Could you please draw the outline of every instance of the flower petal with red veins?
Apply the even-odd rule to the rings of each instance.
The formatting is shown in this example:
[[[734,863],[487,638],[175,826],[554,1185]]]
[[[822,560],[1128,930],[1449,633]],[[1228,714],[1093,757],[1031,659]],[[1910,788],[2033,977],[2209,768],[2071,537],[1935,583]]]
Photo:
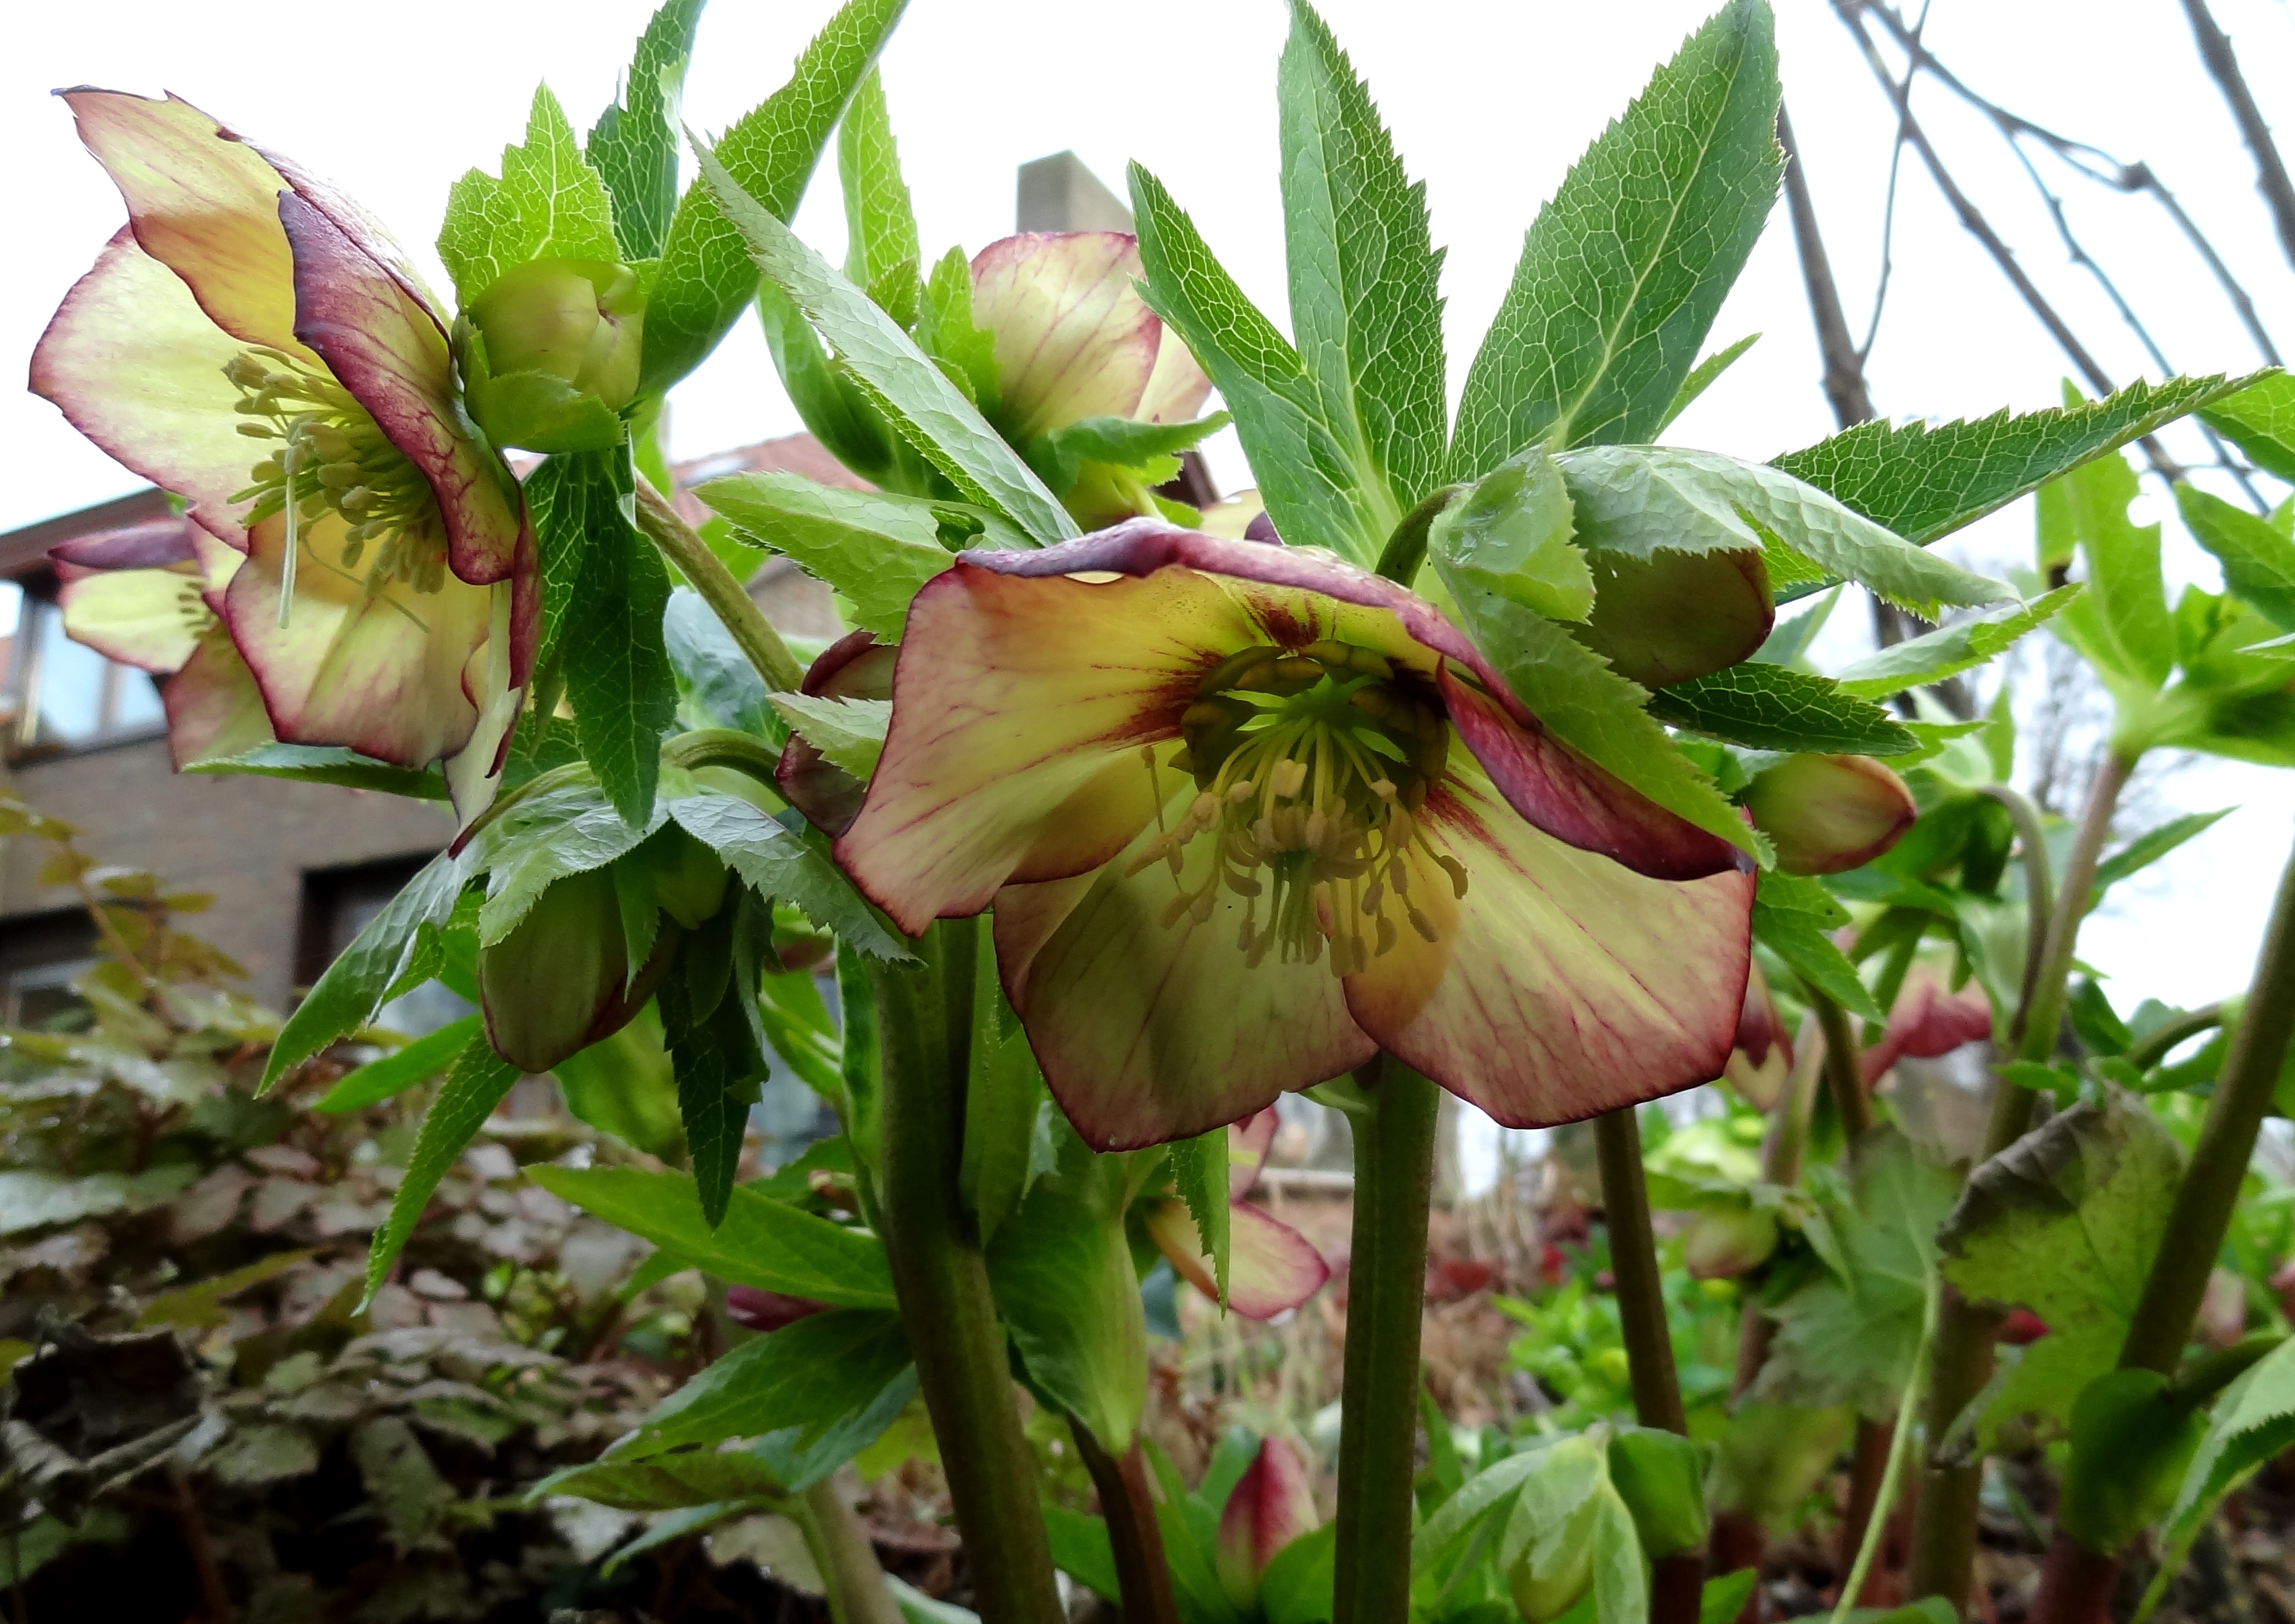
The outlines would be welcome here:
[[[258,686],[222,624],[212,625],[185,665],[164,683],[162,697],[167,714],[168,740],[173,765],[181,772],[207,762],[232,760],[275,739]]]
[[[1547,835],[1515,816],[1481,775],[1454,771],[1421,812],[1421,828],[1437,852],[1460,861],[1469,876],[1466,897],[1458,901],[1444,870],[1417,855],[1409,894],[1428,917],[1439,940],[1431,944],[1406,927],[1394,948],[1346,979],[1348,1005],[1356,1021],[1390,1053],[1510,1127],[1551,1126],[1671,1093],[1719,1077],[1730,1053],[1748,972],[1753,876],[1733,870],[1687,884],[1647,878]]]
[[[346,747],[379,760],[420,768],[461,750],[479,718],[463,687],[464,666],[491,629],[493,589],[466,585],[450,575],[437,593],[416,593],[396,582],[370,595],[358,577],[339,564],[347,528],[331,514],[302,529],[303,547],[287,626],[277,624],[285,527],[281,515],[265,520],[252,532],[250,555],[225,593],[225,615],[236,644],[261,687],[277,738],[285,742]],[[369,547],[365,560],[371,568],[377,551]]]
[[[1246,1318],[1263,1321],[1304,1302],[1327,1282],[1329,1267],[1303,1235],[1255,1206],[1237,1201],[1229,1206],[1229,1268],[1227,1308]],[[1183,1202],[1167,1201],[1148,1208],[1143,1220],[1149,1235],[1177,1272],[1208,1297],[1219,1300],[1211,1259],[1203,1253],[1199,1233]]]
[[[213,619],[200,600],[201,578],[195,567],[87,570],[60,562],[61,588],[58,597],[67,636],[111,660],[159,675],[177,671],[192,657],[202,629]]]
[[[261,154],[194,106],[172,96],[159,100],[85,86],[61,94],[74,112],[81,139],[118,185],[128,208],[131,228],[143,250],[179,276],[213,323],[244,345],[263,345],[298,355],[308,355],[296,339],[294,292],[289,245],[279,224],[278,198],[290,184]]]
[[[208,318],[181,279],[140,248],[130,232],[123,228],[68,294],[34,350],[29,388],[55,404],[73,426],[127,469],[190,501],[193,513],[227,543],[243,550],[246,535],[230,498],[248,483],[259,447],[236,432],[239,391],[222,370],[245,348]]]
[[[1143,582],[1020,578],[984,567],[970,554],[927,583],[911,603],[897,661],[893,721],[862,812],[837,843],[837,860],[864,892],[913,935],[936,918],[975,915],[1016,875],[1038,882],[1058,877],[1055,856],[1074,874],[1097,866],[1129,843],[1152,812],[1151,783],[1140,747],[1173,739],[1199,672],[1262,637],[1234,598],[1207,575],[1174,570]]]
[[[189,527],[183,518],[173,516],[76,538],[49,550],[48,558],[58,565],[100,571],[159,568],[195,560],[196,555]]]
[[[1902,1057],[1936,1058],[1966,1044],[1991,1038],[1994,1016],[1989,1000],[1979,985],[1972,981],[1956,992],[1948,990],[1933,968],[1920,964],[1909,974],[1890,1014],[1881,1041],[1864,1052],[1864,1077],[1870,1086]]]
[[[1229,1124],[1228,1131],[1229,1168],[1229,1187],[1230,1198],[1239,1200],[1257,1181],[1279,1125],[1279,1114],[1271,1105],[1245,1120]]]
[[[1142,269],[1135,239],[1126,233],[1025,233],[992,243],[972,261],[974,322],[992,334],[1001,404],[1015,438],[1025,440],[1091,416],[1132,416],[1157,368],[1163,325],[1133,287]]]
[[[1145,421],[1169,423],[1190,420],[1199,413],[1211,390],[1211,380],[1176,332],[1164,325],[1153,373],[1131,415]]]
[[[446,529],[452,572],[470,585],[483,585],[510,577],[519,567],[523,526],[519,504],[498,461],[478,438],[454,396],[452,363],[446,339],[430,311],[328,217],[291,191],[278,199],[278,215],[293,250],[297,335],[316,354],[400,452],[424,475],[436,495]]]
[[[1246,911],[1242,900],[1221,889],[1202,924],[1188,914],[1168,927],[1162,921],[1177,891],[1172,872],[1161,862],[1126,878],[1126,859],[1152,838],[1152,826],[1117,860],[1072,879],[1006,888],[996,899],[994,931],[1000,974],[1055,1098],[1084,1139],[1098,1150],[1133,1148],[1206,1132],[1270,1106],[1278,1093],[1325,1081],[1370,1059],[1376,1048],[1349,1016],[1340,984],[1325,963],[1284,963],[1273,953],[1251,967],[1238,939]],[[1199,888],[1211,855],[1198,849],[1186,877]]]

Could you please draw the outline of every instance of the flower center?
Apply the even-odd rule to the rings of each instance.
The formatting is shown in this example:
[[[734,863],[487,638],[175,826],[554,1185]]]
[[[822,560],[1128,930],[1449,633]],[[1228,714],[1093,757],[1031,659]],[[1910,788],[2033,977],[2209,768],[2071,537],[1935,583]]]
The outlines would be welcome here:
[[[371,595],[396,580],[417,592],[437,592],[445,583],[446,536],[434,492],[418,469],[383,434],[370,414],[331,377],[276,350],[257,347],[236,355],[222,371],[244,394],[237,404],[240,435],[279,443],[276,449],[250,469],[250,485],[232,499],[252,503],[243,521],[250,526],[282,511],[287,515],[289,551],[282,608],[282,623],[302,530],[330,514],[339,515],[347,526],[338,561],[344,571],[355,570],[371,543],[377,553],[362,583]]]
[[[1180,886],[1163,920],[1206,922],[1222,888],[1245,901],[1240,943],[1252,967],[1279,948],[1281,961],[1316,962],[1327,943],[1334,975],[1357,973],[1395,945],[1403,922],[1433,943],[1437,926],[1409,897],[1412,848],[1445,870],[1458,899],[1467,888],[1464,866],[1431,847],[1415,817],[1447,763],[1450,727],[1442,713],[1398,685],[1391,662],[1376,651],[1325,639],[1295,652],[1261,645],[1234,654],[1205,673],[1180,722],[1184,746],[1168,764],[1192,774],[1199,791],[1174,824],[1163,824],[1161,781],[1156,792],[1161,833],[1128,867],[1130,875],[1165,861]],[[1189,879],[1187,853],[1200,842],[1208,842],[1209,869]],[[1160,778],[1153,747],[1144,752],[1150,774]]]

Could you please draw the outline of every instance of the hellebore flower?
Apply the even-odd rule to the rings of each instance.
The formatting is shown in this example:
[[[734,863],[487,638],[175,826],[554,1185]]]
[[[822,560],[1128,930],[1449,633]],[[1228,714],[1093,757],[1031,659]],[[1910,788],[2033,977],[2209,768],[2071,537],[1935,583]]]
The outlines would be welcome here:
[[[510,268],[476,298],[455,330],[471,414],[495,444],[551,453],[611,449],[625,437],[618,414],[636,396],[641,367],[644,296],[637,273],[624,265],[546,257]]]
[[[1229,1268],[1226,1306],[1247,1319],[1265,1320],[1304,1302],[1327,1282],[1329,1268],[1312,1245],[1295,1229],[1243,1199],[1255,1184],[1279,1122],[1272,1106],[1229,1127]],[[1145,1212],[1144,1228],[1175,1270],[1205,1295],[1219,1300],[1217,1283],[1197,1227],[1183,1200],[1171,1199],[1156,1203]]]
[[[915,597],[896,661],[891,728],[860,815],[836,843],[839,863],[905,931],[992,906],[1000,975],[1054,1093],[1084,1138],[1104,1150],[1206,1132],[1388,1052],[1511,1126],[1563,1122],[1711,1080],[1723,1070],[1744,998],[1752,883],[1734,848],[1659,808],[1546,734],[1462,633],[1409,591],[1317,551],[1216,538],[1143,518],[1039,551],[967,551]]]
[[[462,801],[484,786],[506,740],[528,665],[539,606],[533,536],[514,480],[457,404],[445,323],[398,251],[352,206],[283,159],[267,155],[188,103],[87,88],[66,92],[83,140],[123,192],[130,220],[69,294],[34,352],[30,385],[115,460],[187,501],[191,518],[241,557],[215,608],[257,687],[277,739],[339,747],[411,767],[470,752],[448,774]]]
[[[1957,992],[1950,991],[1939,973],[1928,965],[1915,965],[1907,976],[1878,1043],[1863,1052],[1864,1078],[1869,1088],[1902,1057],[1937,1058],[1969,1043],[1989,1039],[1994,1030],[1990,1003],[1981,988],[1972,982]]]
[[[1735,1042],[1722,1075],[1748,1103],[1766,1112],[1775,1105],[1794,1062],[1793,1048],[1762,973],[1757,963],[1751,967]]]
[[[1214,1564],[1220,1585],[1229,1601],[1246,1614],[1255,1612],[1262,1579],[1270,1564],[1286,1546],[1320,1526],[1307,1467],[1295,1450],[1277,1438],[1267,1438],[1231,1492],[1221,1513],[1216,1538]]]
[[[1743,798],[1754,823],[1775,842],[1779,871],[1789,875],[1813,876],[1846,871],[1875,859],[1894,846],[1917,819],[1918,809],[1908,789],[1892,771],[1872,758],[1857,755],[1794,755],[1755,775]]]

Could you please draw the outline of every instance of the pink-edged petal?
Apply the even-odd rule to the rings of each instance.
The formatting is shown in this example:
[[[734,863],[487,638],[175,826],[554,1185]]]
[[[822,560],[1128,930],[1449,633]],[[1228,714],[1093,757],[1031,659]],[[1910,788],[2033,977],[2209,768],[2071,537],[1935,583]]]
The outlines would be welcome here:
[[[1294,1540],[1317,1529],[1319,1521],[1307,1466],[1294,1449],[1278,1439],[1269,1438],[1237,1483],[1221,1512],[1214,1549],[1214,1567],[1222,1588],[1235,1606],[1247,1613],[1256,1613],[1261,1580],[1276,1555]]]
[[[158,675],[177,672],[192,657],[200,635],[214,618],[200,597],[203,579],[194,566],[91,571],[60,562],[60,602],[66,635],[110,659]]]
[[[174,516],[79,537],[48,550],[52,563],[88,570],[152,569],[195,560],[196,551],[186,520]]]
[[[1967,1044],[1991,1038],[1994,1016],[1988,999],[1974,981],[1954,992],[1932,967],[1921,964],[1909,974],[1890,1014],[1881,1041],[1863,1054],[1864,1076],[1868,1085],[1876,1081],[1901,1057],[1935,1058]]]
[[[991,244],[972,261],[974,322],[992,334],[1001,403],[1014,437],[1025,440],[1090,416],[1132,416],[1156,369],[1163,325],[1133,287],[1142,270],[1134,237],[1125,233],[1022,233]]]
[[[1255,1206],[1237,1201],[1229,1206],[1229,1268],[1227,1307],[1244,1318],[1263,1321],[1300,1305],[1319,1291],[1329,1277],[1329,1267],[1304,1236]],[[1203,1253],[1199,1233],[1183,1202],[1167,1200],[1147,1209],[1144,1227],[1175,1269],[1208,1297],[1219,1298],[1211,1259]]]
[[[211,627],[184,665],[165,682],[162,696],[168,722],[168,739],[173,763],[179,771],[207,763],[234,759],[274,739],[260,690],[221,624]]]
[[[278,624],[285,528],[280,515],[265,520],[251,534],[250,555],[225,593],[225,616],[235,642],[261,687],[275,734],[285,742],[345,747],[380,760],[417,768],[456,753],[469,742],[479,716],[465,689],[465,668],[491,630],[494,592],[447,576],[439,592],[420,594],[396,582],[370,593],[361,577],[340,563],[346,527],[331,514],[302,529],[303,548],[286,626]],[[371,569],[378,550],[369,547],[363,563]]]
[[[842,834],[860,813],[866,786],[830,762],[801,733],[792,733],[783,749],[775,771],[776,782],[785,798],[816,826],[832,836]],[[873,632],[861,629],[830,644],[810,665],[801,685],[801,691],[808,696],[884,700],[891,697],[897,647],[878,642]]]
[[[1464,865],[1469,885],[1458,901],[1443,869],[1416,856],[1409,894],[1436,933],[1434,943],[1403,927],[1394,948],[1346,979],[1354,1019],[1388,1051],[1508,1126],[1551,1126],[1671,1093],[1719,1077],[1731,1051],[1748,970],[1753,876],[1733,869],[1687,884],[1648,878],[1548,836],[1516,816],[1480,774],[1454,770],[1422,811],[1421,825],[1435,849]]]
[[[429,309],[334,222],[294,192],[281,195],[277,212],[293,251],[296,332],[375,420],[383,434],[429,480],[445,525],[451,570],[467,584],[482,585],[510,578],[519,570],[526,526],[519,496],[504,466],[477,436],[454,396],[452,361],[445,336]]]
[[[1296,649],[1323,636],[1371,649],[1440,689],[1442,699],[1460,708],[1453,722],[1490,771],[1517,812],[1556,837],[1611,857],[1630,868],[1671,878],[1689,878],[1745,866],[1737,848],[1689,824],[1551,739],[1471,642],[1433,606],[1406,589],[1319,551],[1223,539],[1142,518],[1052,547],[1031,551],[970,551],[960,561],[1026,578],[1101,571],[1148,579],[1174,567],[1219,576],[1247,604],[1264,640]]]
[[[1229,1125],[1229,1198],[1238,1200],[1256,1184],[1279,1125],[1279,1114],[1271,1105],[1247,1118]]]
[[[1153,812],[1153,787],[1140,748],[1175,739],[1197,673],[1260,636],[1237,601],[1209,576],[1175,570],[1145,581],[1017,577],[984,566],[972,554],[924,585],[911,604],[899,650],[891,727],[862,812],[837,843],[837,859],[860,886],[911,934],[936,918],[977,914],[1009,879],[1045,880],[1096,867],[1131,840]],[[1167,771],[1161,780],[1168,795],[1178,782]]]
[[[1147,386],[1131,415],[1143,420],[1169,423],[1190,420],[1199,413],[1211,391],[1211,380],[1178,334],[1165,325],[1162,330],[1155,367]]]
[[[288,242],[279,225],[277,200],[289,183],[262,155],[200,110],[171,95],[160,101],[90,86],[61,93],[74,112],[81,139],[118,185],[128,208],[131,228],[144,251],[180,277],[212,322],[243,344],[268,346],[298,356],[306,353],[295,337],[295,294]]]
[[[130,231],[123,229],[68,294],[34,350],[29,388],[55,404],[76,428],[130,470],[190,501],[192,512],[221,538],[243,549],[246,536],[229,498],[246,485],[259,453],[255,442],[236,433],[238,390],[223,371],[245,347],[208,319],[181,279],[140,248]]]
[[[397,282],[408,298],[429,314],[443,334],[450,326],[440,300],[423,280],[409,257],[383,225],[355,201],[289,156],[269,147],[249,142],[282,176],[301,200],[327,219],[349,241]]]
[[[1206,1132],[1266,1107],[1279,1093],[1323,1082],[1366,1062],[1376,1049],[1349,1016],[1340,984],[1325,963],[1285,963],[1274,953],[1251,967],[1239,940],[1246,914],[1242,900],[1221,889],[1201,923],[1188,913],[1164,926],[1179,883],[1161,862],[1126,878],[1127,858],[1146,846],[1153,826],[1116,860],[1075,878],[1007,888],[996,897],[994,931],[1000,973],[1054,1096],[1081,1135],[1098,1150],[1133,1148]],[[1194,853],[1186,879],[1200,889],[1210,853]]]

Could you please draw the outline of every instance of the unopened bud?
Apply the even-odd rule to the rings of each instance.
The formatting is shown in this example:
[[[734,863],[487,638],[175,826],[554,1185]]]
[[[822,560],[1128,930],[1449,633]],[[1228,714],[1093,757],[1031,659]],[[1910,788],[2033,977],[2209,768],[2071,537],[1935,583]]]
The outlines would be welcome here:
[[[489,1040],[498,1055],[532,1073],[543,1072],[625,1026],[643,1005],[668,959],[677,930],[665,926],[648,966],[631,980],[623,924],[610,869],[600,869],[559,880],[548,888],[512,931],[478,954],[478,977]]]
[[[1645,559],[1601,550],[1587,554],[1596,585],[1595,602],[1583,624],[1571,626],[1572,633],[1626,676],[1651,690],[1706,675],[1744,660],[1762,646],[1775,621],[1775,608],[1765,566],[1758,551],[1688,553],[1661,550]]]
[[[1687,1437],[1658,1429],[1631,1428],[1618,1432],[1609,1445],[1608,1464],[1611,1483],[1631,1513],[1645,1555],[1654,1560],[1703,1547],[1711,1527],[1695,1449]]]
[[[1774,1253],[1779,1238],[1776,1220],[1770,1212],[1737,1205],[1701,1207],[1683,1234],[1684,1262],[1689,1275],[1697,1279],[1732,1278],[1744,1275],[1767,1260]]]
[[[1885,765],[1865,755],[1795,755],[1754,776],[1743,799],[1756,825],[1776,843],[1778,869],[1788,875],[1812,876],[1841,872],[1858,867],[1886,853],[1909,829],[1918,816],[1917,807],[1903,781]]]
[[[640,374],[644,296],[636,273],[625,265],[585,260],[539,259],[511,268],[473,301],[458,325],[467,398],[474,419],[497,444],[547,452],[606,449],[620,442],[618,413],[634,399]]]
[[[1572,1611],[1593,1587],[1595,1536],[1601,1512],[1600,1496],[1589,1496],[1570,1513],[1557,1538],[1534,1540],[1526,1546],[1507,1574],[1508,1587],[1516,1608],[1527,1624],[1549,1624]]]
[[[723,861],[712,848],[672,822],[648,841],[641,851],[649,865],[655,899],[663,911],[686,929],[696,929],[719,911],[725,894],[728,872]]]
[[[1295,1450],[1278,1439],[1269,1438],[1231,1492],[1221,1516],[1214,1563],[1221,1585],[1232,1604],[1247,1614],[1255,1612],[1262,1578],[1273,1559],[1286,1545],[1319,1526],[1306,1465]]]

